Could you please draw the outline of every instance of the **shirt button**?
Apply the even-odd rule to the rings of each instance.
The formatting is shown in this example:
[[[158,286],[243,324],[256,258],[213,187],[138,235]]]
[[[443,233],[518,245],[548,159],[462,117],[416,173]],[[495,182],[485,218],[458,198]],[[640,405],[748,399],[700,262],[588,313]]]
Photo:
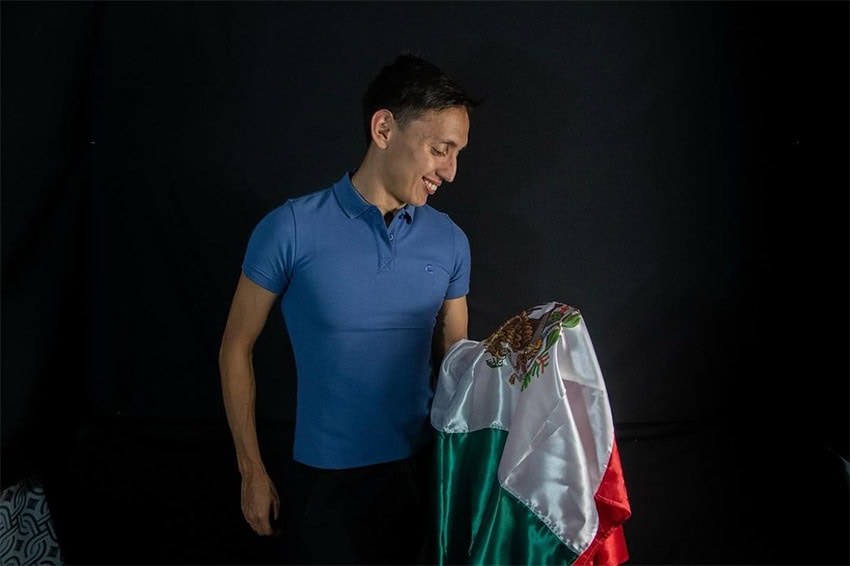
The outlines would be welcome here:
[[[391,242],[392,241],[394,240],[394,236],[393,234],[389,234],[389,238]]]

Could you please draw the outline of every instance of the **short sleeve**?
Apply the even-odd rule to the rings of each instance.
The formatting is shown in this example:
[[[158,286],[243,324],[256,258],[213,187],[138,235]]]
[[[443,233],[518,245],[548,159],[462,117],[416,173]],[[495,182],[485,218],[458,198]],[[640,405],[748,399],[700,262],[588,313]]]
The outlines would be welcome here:
[[[451,276],[446,294],[446,299],[454,299],[467,295],[470,287],[470,275],[471,255],[469,242],[467,237],[463,231],[452,221],[454,250],[453,267]]]
[[[242,266],[243,273],[253,282],[271,292],[278,294],[284,292],[292,275],[296,248],[296,225],[292,203],[288,201],[282,205],[268,213],[255,227],[249,239]]]

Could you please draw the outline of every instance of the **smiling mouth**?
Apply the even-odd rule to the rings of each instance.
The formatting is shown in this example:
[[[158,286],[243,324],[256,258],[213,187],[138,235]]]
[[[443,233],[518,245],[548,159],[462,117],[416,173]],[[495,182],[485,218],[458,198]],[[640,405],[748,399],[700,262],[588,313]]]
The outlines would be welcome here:
[[[438,185],[428,180],[423,178],[424,183],[429,195],[433,195],[437,191]]]

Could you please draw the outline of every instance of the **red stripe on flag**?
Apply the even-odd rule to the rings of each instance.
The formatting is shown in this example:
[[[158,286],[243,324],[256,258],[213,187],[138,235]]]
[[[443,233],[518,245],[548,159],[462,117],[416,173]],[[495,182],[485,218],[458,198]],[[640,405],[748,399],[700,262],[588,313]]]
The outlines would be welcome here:
[[[572,566],[588,566],[592,565],[607,566],[616,566],[627,561],[629,557],[628,551],[622,527],[623,523],[631,516],[631,511],[626,490],[617,444],[614,440],[610,459],[601,483],[595,495],[595,499],[599,518],[599,527],[593,540],[587,550],[576,559]]]

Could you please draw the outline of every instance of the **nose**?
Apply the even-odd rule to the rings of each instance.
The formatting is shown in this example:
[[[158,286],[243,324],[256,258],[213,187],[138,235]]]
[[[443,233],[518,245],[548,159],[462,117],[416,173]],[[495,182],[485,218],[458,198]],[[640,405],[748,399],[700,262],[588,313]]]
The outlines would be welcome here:
[[[450,156],[447,160],[445,164],[438,168],[436,172],[443,180],[450,183],[454,180],[457,170],[457,160],[456,156]]]

